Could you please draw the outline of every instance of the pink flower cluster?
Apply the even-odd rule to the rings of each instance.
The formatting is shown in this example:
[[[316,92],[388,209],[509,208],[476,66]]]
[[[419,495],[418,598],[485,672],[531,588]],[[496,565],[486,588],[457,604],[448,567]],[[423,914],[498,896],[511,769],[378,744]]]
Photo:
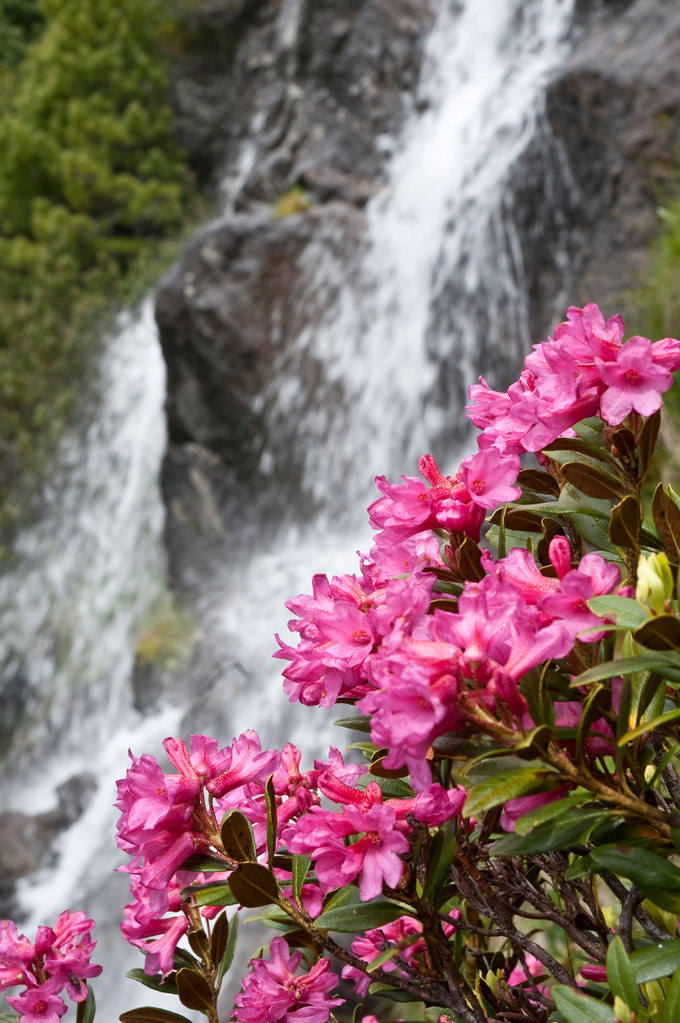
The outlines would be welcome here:
[[[102,967],[89,961],[97,942],[92,942],[90,933],[95,923],[81,911],[73,913],[64,910],[53,927],[43,926],[38,928],[35,942],[31,943],[26,936],[19,933],[15,924],[10,920],[0,920],[0,991],[21,984],[26,988],[19,996],[8,996],[7,1001],[18,1012],[23,1023],[56,1023],[68,1008],[60,993],[65,990],[72,1001],[81,1002],[88,997],[87,979],[100,975]]]
[[[406,476],[399,485],[376,479],[382,496],[369,507],[370,522],[378,531],[370,558],[362,558],[362,576],[315,577],[313,596],[300,596],[286,605],[298,616],[288,626],[301,637],[296,649],[279,640],[278,656],[290,662],[284,672],[284,687],[292,700],[327,706],[342,698],[370,717],[373,743],[388,752],[383,764],[389,769],[407,768],[416,791],[426,791],[432,780],[427,754],[438,737],[473,726],[492,732],[495,720],[507,727],[520,727],[527,706],[517,684],[528,670],[550,659],[564,657],[577,638],[591,643],[602,639],[601,621],[586,605],[591,597],[615,592],[620,585],[620,570],[597,554],[586,554],[574,568],[569,542],[561,535],[550,543],[551,573],[541,569],[529,551],[516,548],[495,563],[488,551],[482,553],[481,566],[486,575],[477,583],[466,582],[462,594],[447,607],[444,593],[432,610],[434,576],[457,578],[460,548],[466,538],[477,542],[486,511],[520,496],[516,481],[522,452],[537,451],[586,416],[599,414],[610,424],[619,424],[630,411],[647,416],[661,405],[661,392],[671,385],[670,372],[680,366],[680,342],[668,338],[656,343],[637,337],[622,345],[623,325],[618,316],[606,321],[595,305],[569,309],[568,320],[528,357],[520,380],[503,396],[482,385],[471,388],[471,418],[482,430],[479,453],[464,460],[457,474],[444,477],[431,455],[422,456],[419,467],[424,480]]]
[[[331,1009],[344,1003],[344,999],[330,997],[330,993],[338,982],[337,976],[330,971],[330,961],[323,957],[305,974],[297,977],[295,972],[301,963],[302,957],[300,952],[290,953],[283,937],[275,937],[270,944],[270,959],[252,959],[250,965],[252,970],[244,979],[241,993],[235,996],[235,1007],[231,1018],[238,1023],[327,1023]]]
[[[179,739],[169,738],[164,743],[165,750],[177,773],[164,773],[155,758],[146,754],[138,758],[131,754],[132,766],[118,785],[117,807],[122,811],[117,827],[117,843],[131,858],[131,862],[120,869],[130,873],[133,901],[126,906],[122,931],[127,940],[146,954],[145,971],[151,975],[170,972],[177,943],[188,928],[187,909],[180,895],[181,887],[196,879],[198,874],[179,870],[191,854],[206,852],[218,842],[220,824],[227,810],[263,798],[266,779],[280,766],[281,754],[275,750],[262,751],[258,736],[250,730],[234,740],[231,746],[220,750],[216,741],[200,735],[191,736],[191,748]]]
[[[170,737],[163,744],[176,773],[165,773],[152,756],[134,757],[125,779],[118,782],[118,844],[132,859],[123,869],[130,875],[133,900],[126,908],[122,931],[127,940],[145,953],[145,972],[166,975],[171,971],[178,942],[187,931],[193,906],[190,895],[183,899],[182,889],[204,876],[183,866],[192,853],[216,853],[224,859],[224,871],[210,874],[210,880],[227,880],[235,866],[221,847],[220,827],[226,814],[235,808],[244,813],[252,825],[256,857],[266,858],[267,816],[265,785],[272,780],[277,808],[277,840],[294,853],[310,853],[317,874],[302,887],[303,904],[313,917],[321,912],[324,893],[357,880],[364,901],[380,893],[384,884],[394,888],[400,881],[404,867],[402,855],[410,850],[411,820],[434,826],[459,814],[466,795],[463,790],[446,791],[438,784],[429,784],[410,799],[386,800],[375,781],[364,788],[356,786],[365,769],[357,764],[345,764],[338,750],[331,748],[328,762],[316,761],[312,771],[300,771],[300,752],[289,743],[282,751],[262,750],[256,733],[247,731],[222,750],[215,741],[199,735],[192,736],[190,745]],[[278,865],[274,871],[284,891],[290,886],[290,873]],[[320,808],[322,795],[341,806],[340,812]]]
[[[408,966],[411,972],[419,972],[426,976],[431,973],[432,968],[425,941],[422,935],[422,923],[412,917],[404,916],[379,928],[371,929],[354,939],[351,946],[354,954],[368,964],[390,948],[398,949],[398,954],[384,962],[382,970],[387,973],[397,971],[404,974],[403,965]],[[371,976],[359,969],[347,964],[342,970],[342,977],[352,981],[360,997],[365,997],[371,982]],[[443,931],[448,939],[455,931],[455,926],[449,923],[443,923]],[[454,910],[451,915],[460,920],[460,910]]]
[[[671,373],[680,367],[680,342],[670,337],[653,343],[646,338],[636,336],[623,343],[624,326],[620,316],[615,316],[607,321],[594,303],[581,308],[569,307],[567,321],[556,328],[554,337],[534,347],[534,352],[527,357],[520,378],[504,393],[493,391],[483,378],[468,390],[473,403],[467,410],[469,417],[482,432],[479,442],[481,448],[494,447],[505,453],[537,452],[585,418],[598,415],[610,426],[618,426],[632,412],[648,417],[661,407],[661,396],[672,384]]]
[[[430,783],[426,791],[412,798],[385,799],[377,782],[369,782],[365,790],[352,788],[330,770],[319,773],[318,786],[322,794],[342,807],[341,812],[331,811],[316,805],[283,832],[283,838],[291,852],[312,855],[321,889],[326,892],[358,880],[362,900],[366,901],[380,894],[384,884],[394,889],[401,879],[404,865],[400,855],[411,850],[408,836],[413,832],[407,817],[435,826],[458,815],[467,796],[463,789],[444,790],[439,784]],[[345,844],[350,835],[354,840],[349,844]]]

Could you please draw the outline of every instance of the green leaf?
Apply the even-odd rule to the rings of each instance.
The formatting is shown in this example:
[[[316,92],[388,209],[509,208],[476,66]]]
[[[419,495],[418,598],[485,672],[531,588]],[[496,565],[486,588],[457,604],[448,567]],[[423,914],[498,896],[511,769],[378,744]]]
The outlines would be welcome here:
[[[612,448],[616,450],[617,454],[615,456],[617,459],[630,467],[636,476],[638,467],[637,446],[636,440],[634,434],[629,430],[625,428],[620,428],[613,433],[611,438]]]
[[[591,726],[601,715],[602,710],[607,701],[609,695],[602,685],[596,685],[588,695],[583,704],[580,720],[577,729],[574,757],[576,762],[580,764],[584,745],[591,734]]]
[[[315,924],[318,928],[345,933],[352,933],[380,927],[406,915],[413,915],[409,906],[383,900],[373,901],[326,910],[316,919]]]
[[[631,629],[636,628],[648,618],[648,612],[635,599],[611,594],[608,595],[590,598],[587,602],[588,608],[600,617],[616,616],[616,625],[621,628]]]
[[[680,905],[680,870],[667,860],[650,850],[628,845],[603,845],[571,864],[565,873],[565,878],[569,880],[606,870],[631,880],[648,899],[663,908],[675,911],[676,905]]]
[[[189,944],[197,959],[202,961],[209,951],[209,942],[207,934],[202,927],[197,927],[189,930],[187,936]],[[192,966],[189,971],[192,972],[196,968]]]
[[[680,621],[674,614],[658,614],[636,629],[633,635],[635,641],[649,649],[658,650],[673,650],[680,653]]]
[[[524,490],[531,490],[540,494],[547,494],[552,496],[559,497],[560,491],[559,485],[553,476],[543,470],[537,469],[521,469],[518,475],[517,484]]]
[[[672,978],[668,989],[666,993],[661,1023],[676,1023],[680,1017],[680,966],[678,966]]]
[[[639,1007],[639,1001],[636,980],[631,962],[620,937],[616,935],[612,939],[608,947],[606,960],[607,982],[610,989],[614,995],[620,997],[627,1007],[636,1013]]]
[[[361,904],[361,899],[359,890],[356,885],[350,884],[339,889],[326,898],[324,908],[324,912],[333,909]]]
[[[423,900],[435,897],[449,878],[456,848],[456,825],[451,820],[441,825],[432,838],[428,852],[426,880],[423,889]]]
[[[123,1012],[119,1017],[120,1023],[192,1023],[187,1017],[164,1009],[153,1007],[144,1007]]]
[[[633,952],[630,957],[630,961],[636,984],[640,985],[672,975],[677,969],[680,961],[680,939],[676,938],[662,943],[646,947]]]
[[[271,870],[277,843],[277,832],[278,826],[276,797],[272,775],[268,779],[265,788],[265,795],[267,814],[267,851],[268,865]]]
[[[651,719],[625,734],[618,740],[618,746],[622,746],[644,734],[653,731],[674,720],[680,719],[680,708],[676,709]]]
[[[214,906],[223,907],[236,905],[238,901],[234,897],[227,882],[194,884],[182,889],[181,895],[185,898],[192,895],[198,906]]]
[[[608,816],[608,812],[601,808],[586,810],[568,810],[561,816],[538,825],[525,835],[509,834],[494,842],[490,851],[490,855],[526,855],[568,849],[585,841],[588,834],[598,823]]]
[[[663,483],[659,483],[655,491],[652,504],[652,510],[654,522],[663,543],[669,562],[674,565],[680,564],[680,509],[671,496],[670,488],[664,489]]]
[[[561,469],[562,473],[569,483],[588,497],[604,500],[619,501],[626,496],[626,489],[620,478],[583,462],[575,462],[571,461],[562,465]]]
[[[548,769],[538,769],[531,767],[526,767],[509,771],[501,775],[489,779],[473,787],[469,792],[461,814],[466,817],[478,817],[483,811],[512,799],[536,792],[549,790],[556,787],[561,780],[557,773]]]
[[[333,725],[363,732],[371,734],[372,726],[372,715],[357,715],[352,717],[335,720]]]
[[[566,986],[558,985],[552,988],[551,994],[559,1011],[568,1023],[616,1023],[613,1007],[576,991]]]
[[[481,564],[481,558],[482,552],[476,543],[469,537],[466,536],[458,550],[458,570],[462,579],[469,581],[479,581],[484,577],[485,572]]]
[[[225,872],[232,868],[230,864],[226,862],[224,858],[208,854],[193,854],[182,862],[178,870],[199,873]]]
[[[537,533],[542,533],[543,529],[541,522],[541,516],[526,506],[520,505],[504,506],[496,510],[488,520],[495,525],[503,523],[506,529],[520,532]]]
[[[215,1010],[215,999],[210,985],[204,977],[193,970],[187,969],[181,969],[177,974],[177,983],[179,999],[185,1007],[202,1012],[207,1015]]]
[[[406,782],[399,778],[385,778],[378,776],[370,775],[368,780],[376,782],[386,798],[408,799],[414,797],[414,793],[410,785]]]
[[[225,852],[230,859],[239,862],[254,861],[256,857],[255,843],[251,824],[245,815],[239,810],[235,810],[229,812],[223,820],[221,828],[221,837]]]
[[[300,907],[302,906],[301,899],[301,890],[307,876],[311,863],[311,855],[295,854],[292,857],[292,885],[293,897]]]
[[[229,934],[229,920],[225,911],[217,916],[213,923],[210,938],[210,954],[212,963],[220,963],[223,957],[228,942]]]
[[[658,652],[653,654],[643,653],[635,657],[619,659],[605,662],[590,669],[575,677],[571,683],[569,688],[576,688],[594,682],[633,674],[642,670],[650,670],[663,675],[673,681],[680,681],[680,664],[674,669],[667,653]]]
[[[169,976],[164,979],[162,974],[151,976],[145,973],[143,969],[139,968],[134,968],[126,972],[126,977],[130,978],[155,991],[162,993],[177,994],[177,988],[174,982]]]
[[[236,948],[239,922],[239,914],[237,911],[232,917],[229,923],[229,931],[228,940],[221,960],[219,963],[217,974],[217,986],[221,985],[223,979],[231,965],[233,960]]]
[[[93,1023],[95,1016],[96,1007],[94,994],[91,986],[87,984],[88,995],[86,999],[78,1003],[76,1015],[76,1023]]]
[[[610,537],[613,543],[618,547],[639,551],[641,522],[640,509],[637,501],[632,495],[628,495],[612,509],[610,524]]]
[[[228,882],[234,896],[241,905],[248,908],[254,908],[276,903],[279,897],[279,888],[274,874],[261,864],[253,862],[246,862],[241,864],[230,874]]]
[[[640,444],[640,455],[642,472],[644,473],[649,467],[654,450],[660,427],[661,417],[660,409],[647,419],[646,419],[641,432],[639,444]]]
[[[600,446],[602,442],[600,435],[599,443],[593,443],[590,439],[565,437],[558,438],[542,448],[542,452],[547,452],[553,460],[559,461],[556,456],[558,452],[576,452],[592,459],[610,464],[614,464],[611,455]]]

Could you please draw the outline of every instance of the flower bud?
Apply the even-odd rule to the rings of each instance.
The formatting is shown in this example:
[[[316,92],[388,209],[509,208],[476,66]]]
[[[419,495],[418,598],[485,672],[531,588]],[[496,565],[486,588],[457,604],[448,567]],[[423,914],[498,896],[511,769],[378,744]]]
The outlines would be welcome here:
[[[665,603],[672,598],[674,588],[672,572],[666,554],[662,552],[639,558],[636,599],[656,614],[664,613]]]

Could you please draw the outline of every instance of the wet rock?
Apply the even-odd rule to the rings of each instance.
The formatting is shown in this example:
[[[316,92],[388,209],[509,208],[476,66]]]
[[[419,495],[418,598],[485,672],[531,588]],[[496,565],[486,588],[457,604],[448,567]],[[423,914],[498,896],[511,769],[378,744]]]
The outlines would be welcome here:
[[[384,186],[388,138],[415,108],[424,34],[432,21],[432,8],[422,0],[289,0],[244,3],[233,5],[224,25],[203,38],[203,60],[215,70],[205,95],[220,82],[220,104],[210,107],[210,123],[193,107],[186,138],[196,163],[220,173],[232,200],[231,212],[203,230],[159,289],[157,315],[167,365],[170,444],[162,477],[168,512],[167,537],[175,580],[193,588],[234,525],[258,518],[262,528],[286,514],[299,519],[315,510],[310,497],[300,492],[304,451],[290,426],[266,417],[272,382],[289,369],[297,390],[291,408],[312,407],[323,382],[325,400],[342,402],[341,382],[330,398],[324,368],[306,357],[292,363],[291,340],[318,323],[320,305],[332,297],[307,281],[312,267],[331,251],[340,266],[344,252],[356,255],[364,240],[366,201]],[[545,338],[568,304],[597,301],[608,316],[617,311],[634,323],[634,288],[646,264],[649,240],[657,226],[657,208],[680,151],[680,8],[667,0],[578,0],[570,54],[548,89],[538,132],[517,164],[502,211],[520,245],[517,286],[528,291],[530,337]],[[475,306],[479,339],[478,365],[488,366],[491,385],[507,387],[524,355],[524,339],[509,337],[502,361],[485,348],[487,307],[492,305],[482,282]],[[430,353],[439,370],[432,400],[443,408],[460,406],[466,395],[458,373],[461,355],[454,345],[448,354]],[[443,283],[433,311],[446,335],[460,298],[461,282],[451,278]],[[271,439],[292,452],[285,479],[272,479],[268,463]],[[192,75],[177,75],[177,102]],[[297,213],[276,219],[285,201]],[[193,58],[189,47],[183,67],[186,74]],[[448,424],[448,442],[458,434]]]
[[[58,801],[55,808],[46,812],[32,815],[18,811],[10,811],[0,814],[0,832],[2,839],[0,846],[0,918],[11,917],[16,920],[20,920],[20,910],[15,898],[15,888],[16,882],[53,863],[56,855],[54,846],[59,834],[73,824],[82,814],[97,787],[96,777],[87,771],[73,776],[56,788]]]
[[[570,189],[571,238],[567,253],[573,282],[571,301],[578,305],[595,299],[608,314],[620,310],[625,316],[634,305],[634,291],[647,264],[649,242],[658,228],[658,206],[676,171],[680,139],[680,6],[660,0],[640,0],[636,2],[599,4],[583,30],[571,61],[551,87],[547,99],[547,116],[561,165],[560,173]]]

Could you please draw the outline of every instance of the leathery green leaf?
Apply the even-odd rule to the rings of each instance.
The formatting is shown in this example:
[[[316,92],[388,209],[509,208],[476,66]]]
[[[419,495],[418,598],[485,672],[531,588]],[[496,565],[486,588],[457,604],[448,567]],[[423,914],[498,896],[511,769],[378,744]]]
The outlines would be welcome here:
[[[193,970],[184,968],[177,973],[177,983],[179,998],[183,1005],[189,1008],[206,1013],[214,1009],[214,999],[211,987],[207,980],[200,974]]]
[[[644,734],[655,730],[670,722],[680,718],[680,707],[652,719],[651,719],[625,734],[618,740],[618,745],[622,746]]]
[[[295,901],[301,906],[301,890],[308,873],[311,863],[311,855],[294,854],[292,857],[292,890]]]
[[[607,816],[607,811],[600,807],[587,810],[568,810],[562,815],[537,825],[525,835],[509,834],[495,841],[491,848],[491,855],[526,855],[567,849],[586,840],[587,834]]]
[[[618,659],[606,662],[587,670],[575,677],[571,683],[569,688],[575,688],[594,682],[633,674],[643,670],[653,671],[663,674],[671,681],[680,681],[680,663],[673,654],[673,662],[667,654],[658,653],[654,654],[645,652],[635,657]]]
[[[207,883],[190,885],[182,890],[182,897],[193,896],[198,906],[232,906],[237,904],[237,900],[234,897],[226,881],[216,883]]]
[[[229,920],[225,911],[217,916],[212,925],[210,939],[210,949],[211,959],[213,963],[218,963],[222,960],[229,936]]]
[[[451,820],[442,824],[433,837],[428,851],[427,874],[422,897],[426,899],[436,896],[448,879],[451,866],[455,855],[456,841],[456,826]]]
[[[567,986],[557,985],[550,991],[559,1011],[568,1023],[616,1023],[613,1007],[579,992],[577,992]]]
[[[231,810],[225,817],[221,827],[221,836],[226,855],[231,859],[239,862],[254,861],[256,857],[255,846],[252,827],[246,816],[239,810]]]
[[[279,891],[277,882],[273,873],[261,864],[254,862],[246,862],[241,864],[229,876],[228,882],[234,896],[242,906],[249,908],[254,908],[268,905],[277,901],[279,897]]]
[[[559,775],[552,770],[529,767],[509,771],[504,774],[490,778],[473,787],[468,794],[462,813],[466,817],[478,817],[483,811],[516,798],[536,792],[549,790],[556,787],[560,781]]]
[[[126,972],[125,976],[138,982],[152,990],[163,993],[176,994],[177,989],[171,975],[164,977],[160,973],[154,976],[147,975],[142,968],[134,968]]]
[[[164,1009],[155,1007],[143,1007],[123,1012],[119,1017],[120,1023],[191,1023],[187,1017]]]
[[[672,975],[677,969],[680,962],[680,939],[677,938],[643,948],[633,952],[630,957],[630,961],[635,981],[639,985]]]
[[[679,965],[673,975],[668,989],[666,995],[661,1023],[676,1023],[680,1016],[680,967]]]
[[[674,911],[676,905],[680,905],[680,870],[663,857],[647,849],[623,845],[602,845],[573,863],[564,874],[568,880],[605,870],[610,871],[633,882],[645,896],[657,905]]]
[[[239,914],[237,911],[229,922],[229,928],[228,939],[221,959],[219,963],[217,975],[217,984],[220,985],[233,960],[236,948],[239,920]]]
[[[607,951],[606,964],[608,985],[615,996],[619,996],[628,1008],[635,1012],[639,1007],[639,1001],[636,981],[632,965],[620,937],[616,935],[609,944]]]
[[[278,826],[276,797],[272,775],[268,778],[265,789],[265,794],[267,814],[267,845],[268,865],[271,870],[277,843],[277,828]]]
[[[352,933],[380,927],[406,915],[413,915],[409,906],[383,900],[362,903],[326,910],[316,919],[315,924],[318,928],[346,933]]]

